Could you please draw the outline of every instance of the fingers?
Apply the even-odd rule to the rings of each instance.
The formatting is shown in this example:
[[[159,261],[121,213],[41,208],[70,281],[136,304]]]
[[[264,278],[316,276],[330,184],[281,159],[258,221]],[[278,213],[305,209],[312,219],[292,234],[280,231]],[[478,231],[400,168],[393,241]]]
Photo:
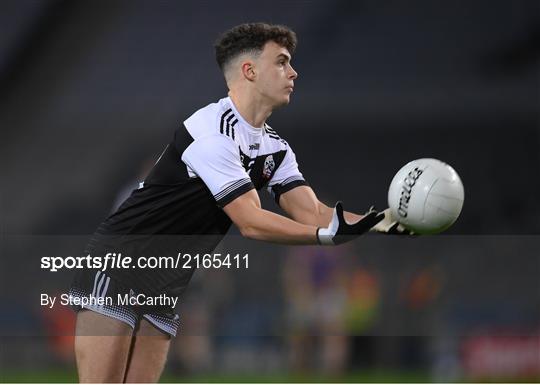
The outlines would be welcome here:
[[[385,214],[384,212],[382,213],[377,214],[377,215],[374,219],[375,221],[373,225],[373,226],[382,221],[385,219]]]
[[[398,232],[399,223],[398,222],[394,222],[390,227],[387,232],[390,234],[397,234]]]
[[[406,228],[398,222],[394,222],[387,232],[388,234],[407,235],[414,235],[414,232],[411,231]]]
[[[384,219],[384,214],[380,213],[374,210],[372,210],[362,217],[362,219],[357,222],[353,225],[351,225],[354,233],[358,234],[362,234],[366,232],[378,223]]]
[[[402,234],[412,236],[419,236],[416,233],[404,227],[403,225],[399,224],[398,227],[398,232],[399,230],[401,235]]]
[[[384,213],[377,213],[379,212],[373,210],[364,216],[358,223],[361,223],[363,227],[367,227],[368,230],[375,225],[383,220],[384,220],[385,216]]]
[[[340,237],[346,235],[350,236],[353,235],[357,236],[374,229],[376,231],[388,234],[401,235],[407,235],[412,236],[416,235],[393,218],[389,208],[381,212],[379,212],[372,206],[368,212],[357,222],[353,224],[348,224],[344,217],[344,211],[342,202],[338,201],[334,208],[334,221],[338,220],[340,229],[335,233]]]

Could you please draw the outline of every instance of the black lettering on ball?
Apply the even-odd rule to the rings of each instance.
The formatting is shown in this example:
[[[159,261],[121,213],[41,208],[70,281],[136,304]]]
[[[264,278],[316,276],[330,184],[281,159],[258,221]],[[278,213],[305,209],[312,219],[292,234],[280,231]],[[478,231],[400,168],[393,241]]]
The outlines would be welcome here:
[[[423,171],[417,167],[416,167],[408,173],[403,182],[400,197],[398,208],[398,213],[401,217],[406,218],[408,214],[409,201],[410,201],[413,189],[413,188]]]

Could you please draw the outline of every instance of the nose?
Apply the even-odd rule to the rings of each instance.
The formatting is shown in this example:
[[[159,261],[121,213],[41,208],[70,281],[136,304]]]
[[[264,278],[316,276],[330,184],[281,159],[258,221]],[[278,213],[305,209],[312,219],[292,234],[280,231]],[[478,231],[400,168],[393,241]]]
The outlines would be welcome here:
[[[289,78],[293,80],[297,78],[298,77],[298,73],[294,70],[292,66],[289,66]]]

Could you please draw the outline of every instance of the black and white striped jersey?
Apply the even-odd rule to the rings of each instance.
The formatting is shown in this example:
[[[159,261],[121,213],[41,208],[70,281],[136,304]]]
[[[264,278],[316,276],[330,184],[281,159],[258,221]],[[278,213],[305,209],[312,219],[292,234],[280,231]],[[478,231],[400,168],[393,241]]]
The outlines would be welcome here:
[[[242,118],[235,108],[230,98],[225,98],[198,111],[183,123],[194,141],[185,149],[179,148],[182,161],[186,164],[189,176],[201,178],[212,193],[218,205],[222,207],[238,196],[252,188],[260,189],[267,186],[277,199],[284,192],[292,188],[305,183],[296,161],[295,155],[289,145],[269,126],[265,124],[264,128],[254,128]]]
[[[279,195],[306,183],[298,167],[294,153],[288,144],[269,125],[259,128],[251,127],[237,111],[231,100],[227,97],[198,110],[177,129],[173,140],[168,144],[146,179],[117,210],[101,224],[87,248],[87,253],[103,252],[114,247],[116,253],[120,244],[129,238],[131,251],[141,256],[162,254],[173,255],[185,246],[177,237],[169,243],[158,239],[160,235],[202,236],[189,238],[189,252],[212,252],[230,227],[231,221],[221,208],[249,190],[267,188],[279,204]],[[110,275],[126,285],[151,293],[166,287],[170,295],[177,295],[184,289],[192,275],[192,271],[167,269],[141,270],[135,269],[109,270]]]

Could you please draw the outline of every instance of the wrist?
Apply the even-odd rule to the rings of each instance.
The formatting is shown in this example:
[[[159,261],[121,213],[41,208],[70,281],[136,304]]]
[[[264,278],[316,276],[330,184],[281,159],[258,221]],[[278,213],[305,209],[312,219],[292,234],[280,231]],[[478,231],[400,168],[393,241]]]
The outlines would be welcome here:
[[[330,245],[334,245],[334,243],[332,239],[335,234],[331,233],[331,231],[327,228],[321,228],[319,227],[316,232],[317,242],[321,245],[326,246]]]

